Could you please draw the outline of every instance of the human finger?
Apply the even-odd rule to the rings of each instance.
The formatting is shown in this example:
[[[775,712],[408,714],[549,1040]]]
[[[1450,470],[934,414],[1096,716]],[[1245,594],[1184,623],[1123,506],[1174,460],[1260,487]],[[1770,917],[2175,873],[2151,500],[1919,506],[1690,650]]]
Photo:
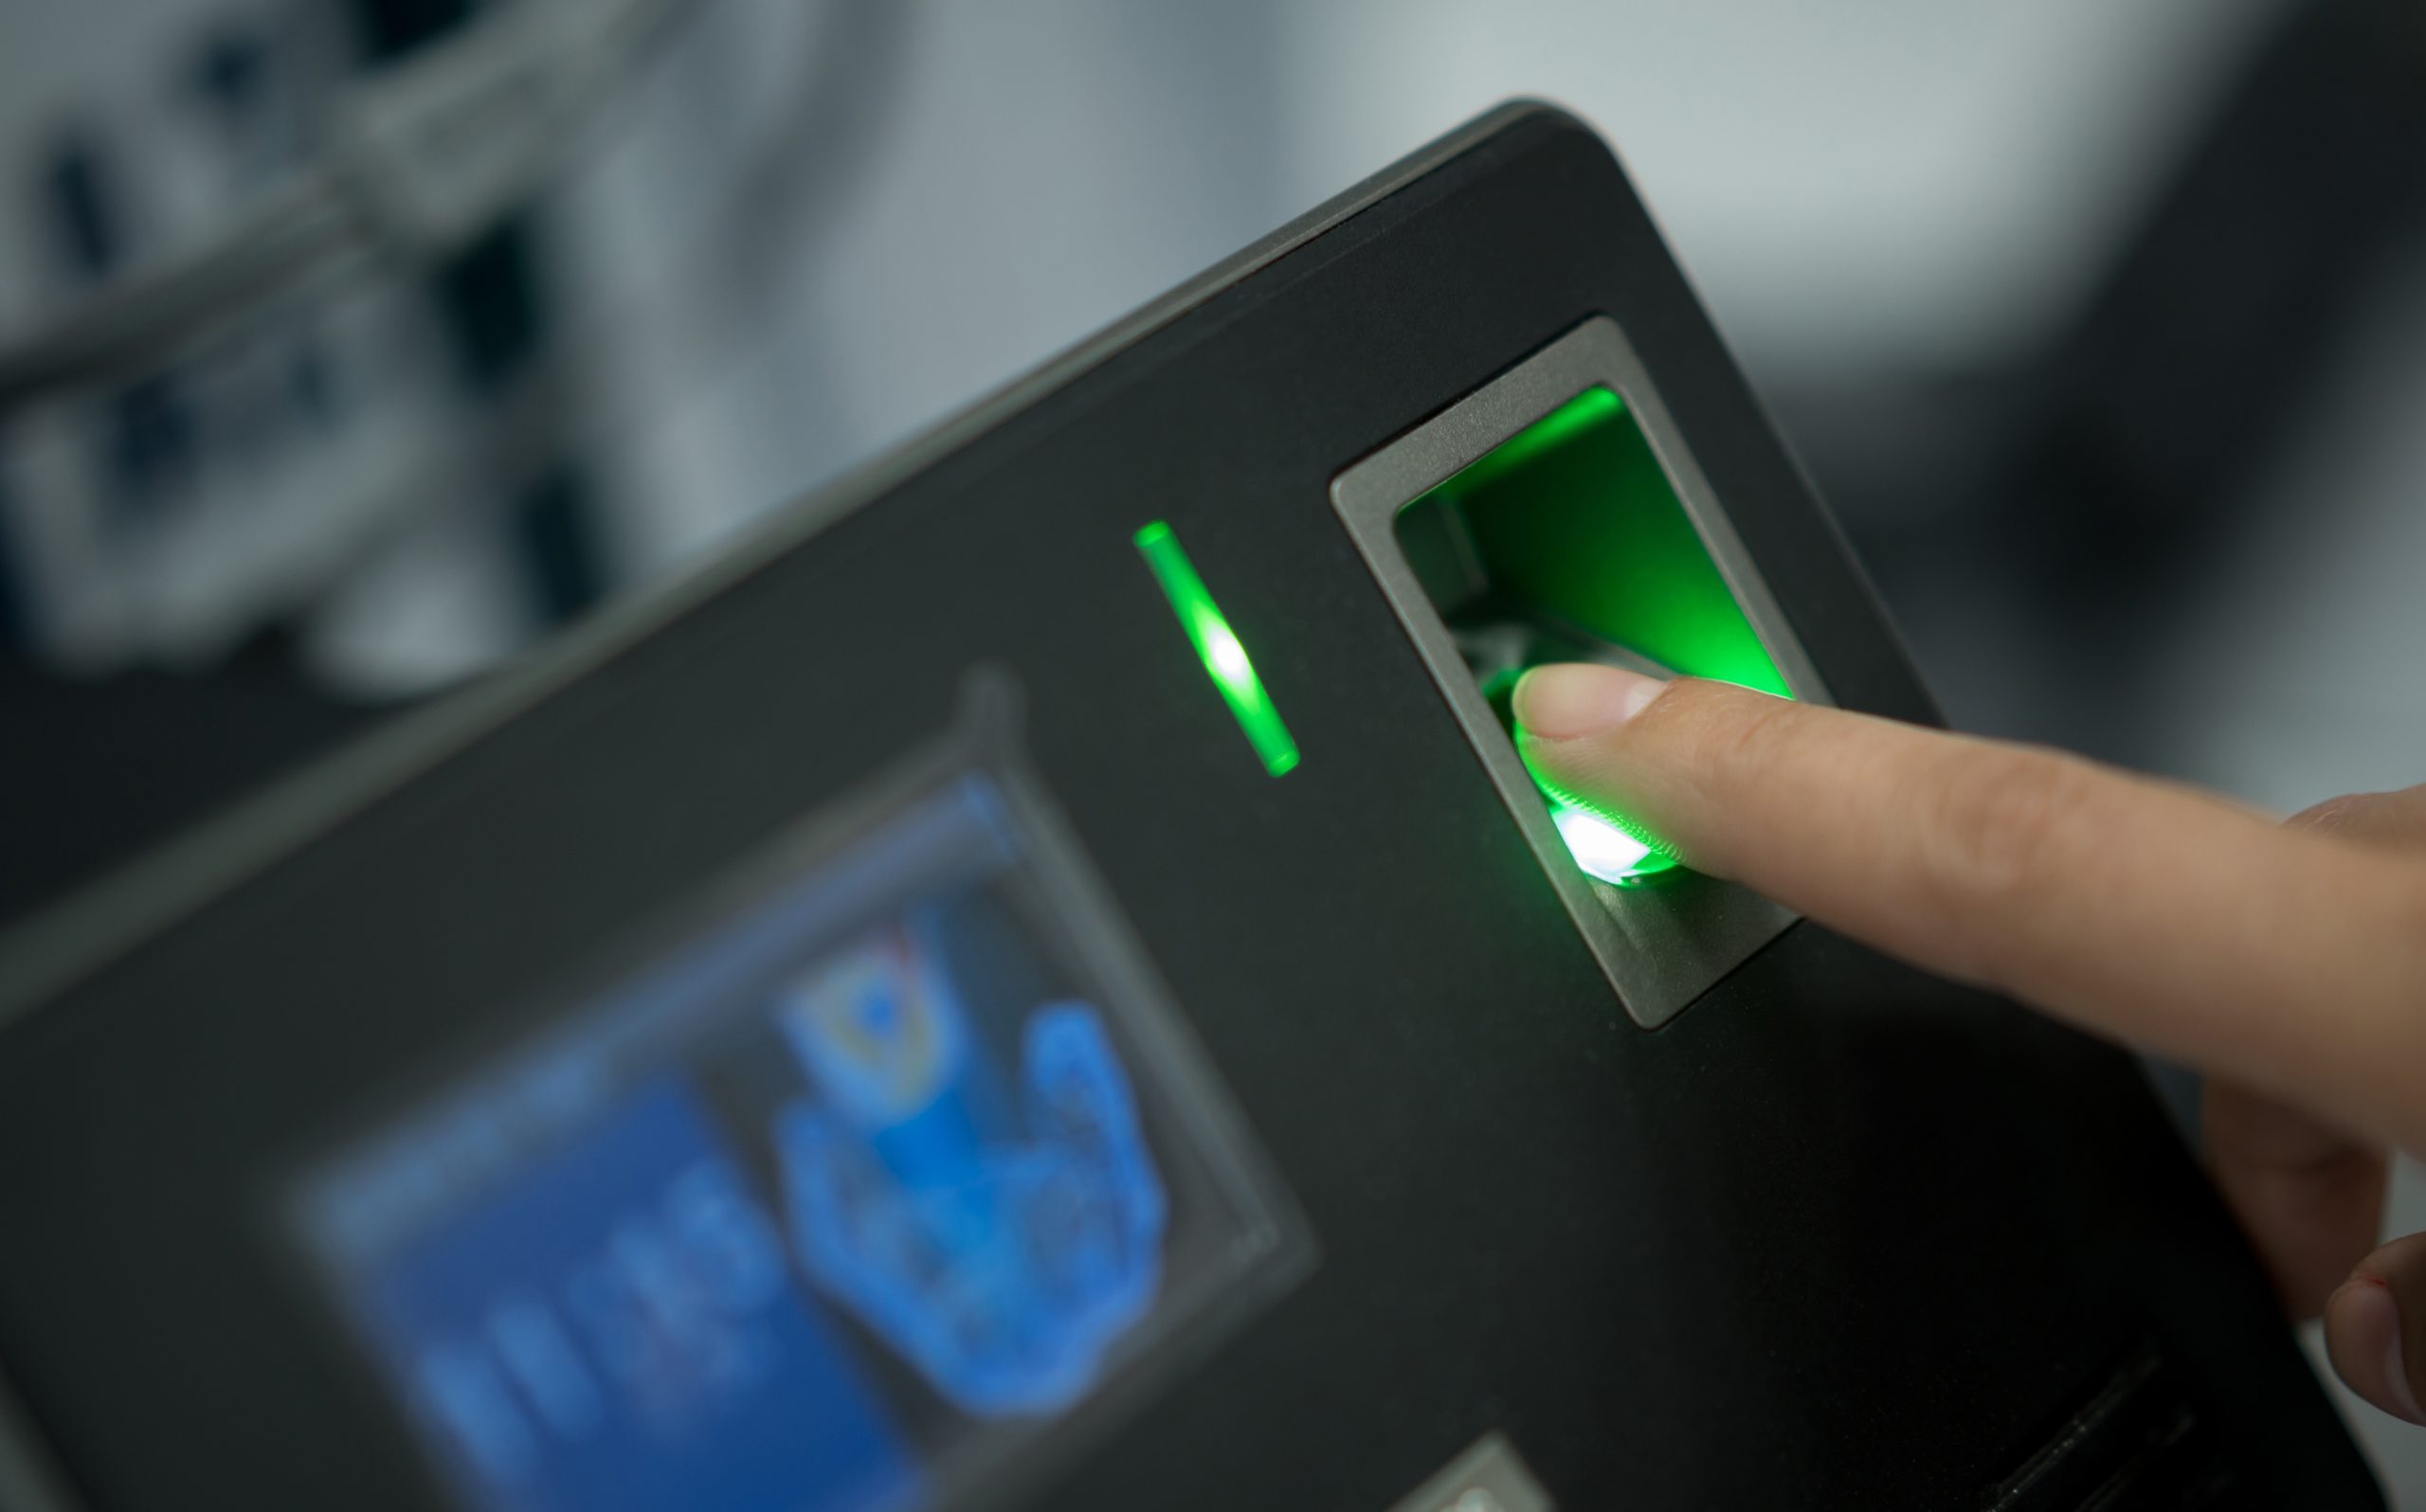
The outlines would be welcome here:
[[[2426,865],[2326,835],[2287,830],[2221,800],[2050,752],[1947,734],[1689,678],[1669,685],[1603,666],[1536,668],[1518,687],[1515,706],[1529,761],[1560,790],[1640,823],[1698,870],[1739,880],[1823,924],[1946,976],[1997,988],[2059,1015],[2336,1117],[2362,1133],[2426,1149],[2426,1102],[2414,1088],[2426,1049]]]

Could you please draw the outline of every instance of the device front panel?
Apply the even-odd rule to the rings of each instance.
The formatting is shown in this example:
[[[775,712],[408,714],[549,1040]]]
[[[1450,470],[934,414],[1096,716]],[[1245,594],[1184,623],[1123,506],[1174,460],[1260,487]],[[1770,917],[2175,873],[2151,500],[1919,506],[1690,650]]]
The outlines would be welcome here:
[[[1600,315],[1621,328],[1816,681],[1844,705],[1926,717],[1909,669],[1602,148],[1560,117],[1533,116],[1311,241],[684,614],[11,1028],[0,1065],[0,1358],[96,1505],[545,1506],[605,1485],[689,1504],[941,1507],[1045,1485],[1065,1506],[1392,1505],[1494,1431],[1561,1505],[1945,1504],[2010,1470],[2146,1335],[2180,1362],[2189,1312],[2272,1389],[2301,1367],[2262,1321],[2266,1298],[2119,1058],[1798,927],[1749,958],[1657,1035],[1638,1027],[1331,498],[1339,476]],[[2306,1471],[2356,1474],[2311,1388],[2278,1404]],[[606,1419],[650,1422],[693,1452],[631,1467],[579,1440]],[[812,1417],[837,1436],[815,1465],[767,1444]],[[2175,1297],[2092,1262],[2120,1243]],[[2033,1128],[2031,1109],[2060,1088],[2080,1116]],[[2071,1188],[2066,1214],[2017,1197]]]

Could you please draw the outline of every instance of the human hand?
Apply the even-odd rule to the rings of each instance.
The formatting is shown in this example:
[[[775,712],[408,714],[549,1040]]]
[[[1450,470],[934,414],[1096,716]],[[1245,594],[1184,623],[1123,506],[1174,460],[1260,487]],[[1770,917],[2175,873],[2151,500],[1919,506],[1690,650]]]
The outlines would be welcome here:
[[[1688,678],[1670,684],[1595,665],[1530,672],[1513,703],[1528,757],[1545,775],[1640,822],[1697,871],[1739,881],[1821,924],[1930,971],[2000,991],[2082,1026],[2207,1071],[2206,1152],[2212,1172],[2295,1316],[2324,1315],[2332,1364],[2353,1390],[2383,1411],[2426,1427],[2426,1233],[2377,1248],[2389,1146],[2426,1155],[2426,788],[2334,801],[2283,826],[2218,797],[2123,774],[2057,753],[1957,736]]]

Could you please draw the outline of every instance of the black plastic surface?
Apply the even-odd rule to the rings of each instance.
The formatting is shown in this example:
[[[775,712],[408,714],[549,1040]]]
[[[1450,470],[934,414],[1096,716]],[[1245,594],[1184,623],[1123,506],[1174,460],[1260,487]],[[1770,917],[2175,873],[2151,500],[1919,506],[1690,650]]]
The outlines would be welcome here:
[[[1055,1508],[1386,1507],[1488,1430],[1503,1430],[1564,1507],[1964,1507],[2022,1471],[2137,1352],[2152,1349],[2228,1459],[2191,1505],[2356,1508],[2381,1504],[2252,1264],[2127,1058],[2013,1008],[1909,973],[1808,926],[1793,930],[1658,1035],[1629,1025],[1329,506],[1333,475],[1597,311],[1621,323],[1827,684],[1845,706],[1922,720],[1932,711],[1875,606],[1602,144],[1566,117],[1539,111],[1206,300],[111,963],[0,1035],[0,1362],[96,1508],[441,1505],[394,1415],[284,1256],[271,1207],[295,1164],[385,1099],[503,1032],[498,1015],[663,913],[770,833],[941,731],[968,667],[1002,666],[1026,689],[1029,749],[1305,1213],[1322,1258],[1311,1275],[1146,1401],[1096,1404],[1113,1429],[1044,1490]],[[1276,782],[1239,737],[1130,543],[1150,518],[1173,523],[1300,741],[1304,765]]]

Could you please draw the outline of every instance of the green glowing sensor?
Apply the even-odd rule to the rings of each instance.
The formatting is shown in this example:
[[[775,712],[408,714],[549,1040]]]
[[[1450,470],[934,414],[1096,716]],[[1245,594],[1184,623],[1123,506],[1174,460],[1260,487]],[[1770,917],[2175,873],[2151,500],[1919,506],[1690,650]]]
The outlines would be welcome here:
[[[1245,650],[1218,607],[1168,523],[1156,520],[1137,531],[1133,540],[1205,669],[1269,775],[1279,778],[1300,763],[1299,749],[1260,680]]]
[[[1629,885],[1675,868],[1675,861],[1608,819],[1584,810],[1562,803],[1551,798],[1551,817],[1557,832],[1582,871],[1592,877],[1617,885]]]
[[[1791,697],[1793,692],[1738,602],[1633,413],[1616,391],[1595,387],[1567,401],[1400,510],[1393,530],[1416,579],[1459,643],[1487,700],[1525,754],[1509,698],[1521,669],[1549,661],[1604,659],[1602,652],[1623,651],[1620,664],[1642,663]],[[1638,823],[1552,784],[1527,760],[1558,835],[1581,870],[1602,882],[1630,887],[1676,869],[1678,863]]]

